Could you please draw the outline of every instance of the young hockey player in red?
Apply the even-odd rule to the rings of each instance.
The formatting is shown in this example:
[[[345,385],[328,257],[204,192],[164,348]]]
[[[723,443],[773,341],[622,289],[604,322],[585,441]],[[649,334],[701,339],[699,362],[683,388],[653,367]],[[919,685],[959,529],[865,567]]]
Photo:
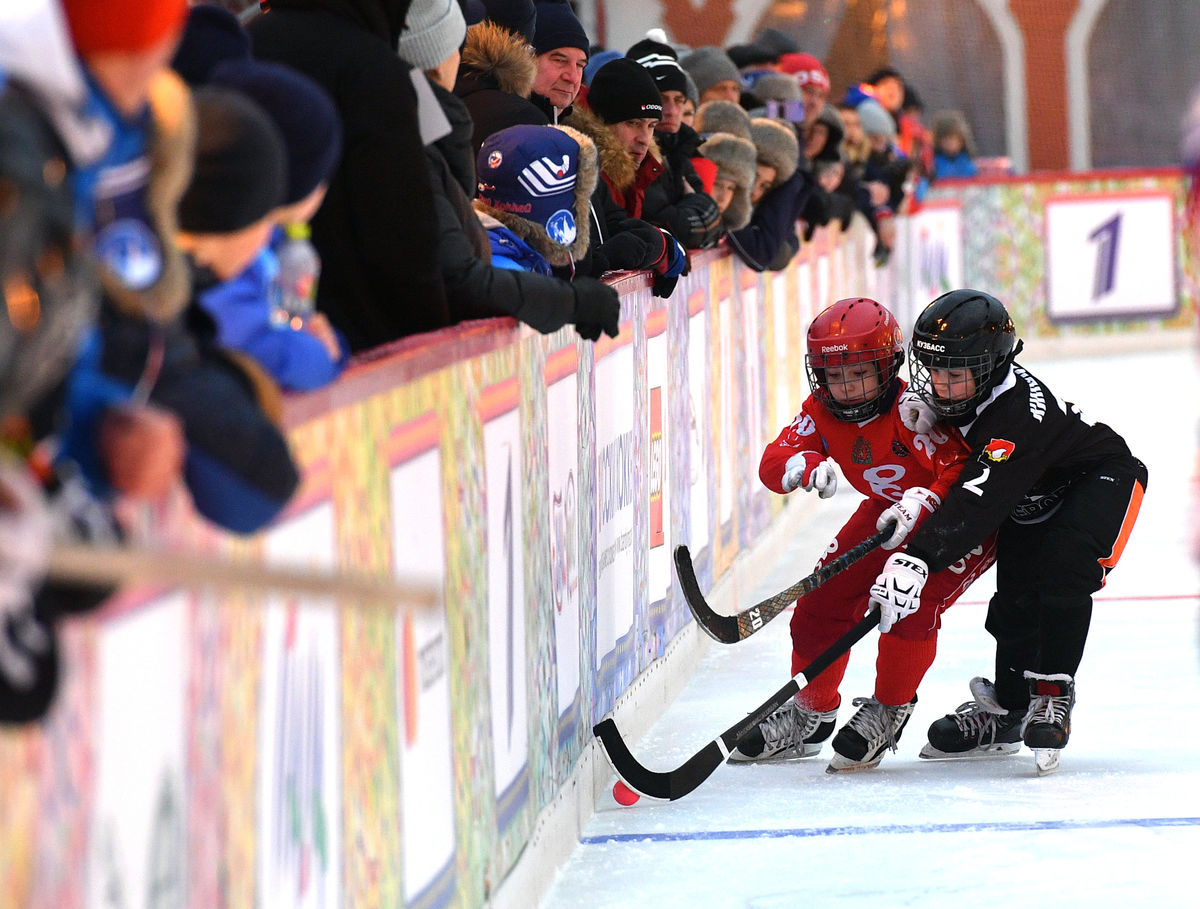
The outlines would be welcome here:
[[[1146,465],[1132,455],[1124,439],[1105,424],[1087,422],[1076,406],[1061,399],[1013,359],[1021,350],[1010,315],[995,296],[965,288],[942,295],[927,306],[915,323],[911,349],[913,387],[944,423],[960,428],[972,453],[936,513],[910,535],[905,553],[891,556],[869,594],[897,633],[940,599],[940,591],[928,592],[933,579],[983,540],[997,540],[997,589],[989,604],[986,627],[996,641],[995,684],[978,677],[970,683],[974,699],[931,725],[922,757],[967,758],[987,750],[988,743],[1023,743],[1035,751],[1039,773],[1057,768],[1059,751],[1067,744],[1075,695],[1074,675],[1081,661],[1091,618],[1092,594],[1100,589],[1121,555],[1138,513],[1147,481]]]
[[[900,413],[905,385],[898,372],[904,358],[903,335],[892,313],[874,300],[861,298],[840,300],[816,316],[808,330],[806,364],[811,392],[795,420],[764,450],[759,477],[774,492],[787,493],[799,488],[829,499],[836,489],[835,461],[850,484],[865,497],[827,549],[825,559],[835,557],[895,520],[897,528],[882,550],[876,550],[798,601],[791,620],[792,672],[797,673],[862,617],[868,604],[863,591],[907,533],[935,508],[960,471],[967,449],[956,431],[939,429],[917,433],[903,425]],[[959,560],[931,577],[919,616],[879,638],[874,697],[854,699],[858,711],[835,736],[829,772],[868,769],[878,765],[886,749],[895,745],[916,701],[916,689],[934,659],[940,615],[993,561],[993,543],[983,538]],[[743,738],[730,759],[748,761],[813,756],[832,732],[840,702],[839,687],[848,663],[848,653],[807,685],[805,689]],[[880,630],[889,631],[892,622],[885,618]]]

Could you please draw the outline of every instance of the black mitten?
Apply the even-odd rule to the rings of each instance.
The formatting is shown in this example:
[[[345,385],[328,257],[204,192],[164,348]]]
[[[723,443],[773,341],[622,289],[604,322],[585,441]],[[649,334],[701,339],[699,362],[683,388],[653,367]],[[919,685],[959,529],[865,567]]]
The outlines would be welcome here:
[[[598,340],[601,331],[612,337],[619,335],[620,299],[615,289],[606,283],[593,278],[579,277],[573,283],[575,294],[575,322],[577,333],[586,340]]]

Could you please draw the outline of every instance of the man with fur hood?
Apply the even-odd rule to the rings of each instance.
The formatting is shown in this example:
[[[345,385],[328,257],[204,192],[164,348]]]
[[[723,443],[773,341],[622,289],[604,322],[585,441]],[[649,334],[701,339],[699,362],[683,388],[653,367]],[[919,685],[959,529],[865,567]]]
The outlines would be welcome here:
[[[468,28],[454,92],[464,103],[473,123],[472,150],[476,154],[486,138],[506,127],[525,124],[546,126],[550,119],[530,99],[537,68],[525,37],[491,20],[485,20]]]

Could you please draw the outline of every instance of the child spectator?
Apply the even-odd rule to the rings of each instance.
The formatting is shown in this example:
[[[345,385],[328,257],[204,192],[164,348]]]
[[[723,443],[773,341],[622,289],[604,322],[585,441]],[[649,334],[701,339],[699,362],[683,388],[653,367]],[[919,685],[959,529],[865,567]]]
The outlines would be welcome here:
[[[307,223],[320,207],[341,150],[341,130],[337,112],[326,92],[304,75],[283,65],[246,59],[226,61],[211,69],[211,84],[236,90],[258,104],[278,129],[284,144],[287,177],[283,202],[272,214],[274,223],[269,241],[244,270],[231,274],[224,268],[213,268],[217,281],[199,289],[197,302],[216,321],[218,345],[250,354],[286,390],[311,390],[333,381],[345,365],[349,350],[322,312],[295,314],[283,319],[277,309],[279,264],[277,253],[286,240],[282,227]],[[223,191],[218,185],[208,191],[217,195]]]
[[[747,226],[751,217],[751,193],[756,178],[757,152],[752,140],[717,131],[711,134],[700,147],[700,155],[717,166],[711,193],[721,212],[723,225],[728,232]]]
[[[970,178],[977,176],[977,168],[973,159],[976,153],[972,130],[960,110],[947,110],[938,113],[934,121],[933,135],[934,151],[934,171],[936,178]]]

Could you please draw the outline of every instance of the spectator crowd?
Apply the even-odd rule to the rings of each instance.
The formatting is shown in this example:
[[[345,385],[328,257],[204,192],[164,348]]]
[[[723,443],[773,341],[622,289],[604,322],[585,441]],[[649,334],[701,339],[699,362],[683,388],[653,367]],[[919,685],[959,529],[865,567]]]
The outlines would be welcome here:
[[[644,270],[658,297],[670,297],[696,251],[723,245],[757,271],[782,269],[819,226],[847,227],[856,213],[872,225],[881,265],[894,247],[893,216],[912,208],[935,175],[972,176],[972,132],[960,113],[944,112],[926,129],[916,93],[893,68],[871,73],[833,102],[827,69],[790,36],[768,28],[751,45],[684,47],[656,28],[626,50],[596,47],[565,0],[272,0],[244,23],[220,6],[179,0],[26,0],[0,9],[0,283],[8,318],[2,321],[4,457],[0,473],[0,721],[26,721],[46,711],[57,680],[56,620],[102,602],[108,589],[45,582],[48,553],[59,542],[120,542],[117,500],[157,502],[182,485],[200,515],[221,529],[247,535],[269,525],[294,494],[300,479],[280,425],[281,394],[315,389],[337,378],[353,354],[471,320],[508,316],[547,334],[569,325],[586,341],[619,334],[620,302],[605,274]]]

